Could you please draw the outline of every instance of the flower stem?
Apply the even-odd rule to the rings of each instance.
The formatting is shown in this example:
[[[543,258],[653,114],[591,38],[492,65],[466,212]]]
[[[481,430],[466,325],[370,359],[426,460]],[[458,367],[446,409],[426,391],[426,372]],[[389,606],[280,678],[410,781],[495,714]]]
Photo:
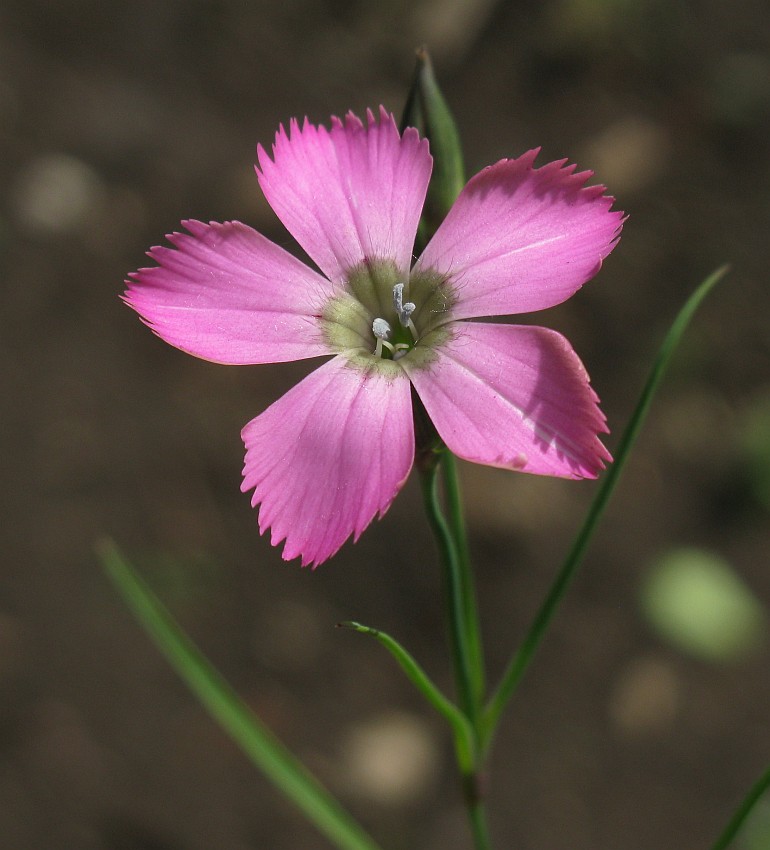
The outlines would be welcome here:
[[[437,485],[439,465],[433,464],[423,471],[421,478],[424,506],[439,549],[445,573],[447,600],[449,611],[449,626],[452,654],[459,702],[463,711],[475,727],[479,712],[479,705],[474,695],[471,653],[466,631],[466,605],[463,596],[464,585],[457,544],[449,524],[441,509]]]
[[[484,700],[485,686],[484,657],[473,576],[470,561],[456,458],[449,450],[443,452],[441,461],[444,493],[447,508],[449,528],[455,541],[458,557],[465,628],[471,667],[470,674],[474,698],[480,706]]]
[[[434,455],[433,462],[420,464],[423,499],[428,518],[439,548],[444,569],[449,617],[449,631],[459,704],[473,731],[472,761],[470,768],[460,764],[464,795],[476,850],[491,850],[484,804],[481,771],[481,712],[484,685],[482,668],[476,665],[481,660],[481,646],[471,572],[467,552],[457,477],[452,461],[446,465]],[[439,499],[438,476],[440,466],[444,471],[444,489],[450,514],[449,521],[444,515]]]
[[[489,835],[483,803],[480,800],[474,804],[469,804],[468,809],[472,832],[474,840],[477,850],[491,850],[492,847]]]

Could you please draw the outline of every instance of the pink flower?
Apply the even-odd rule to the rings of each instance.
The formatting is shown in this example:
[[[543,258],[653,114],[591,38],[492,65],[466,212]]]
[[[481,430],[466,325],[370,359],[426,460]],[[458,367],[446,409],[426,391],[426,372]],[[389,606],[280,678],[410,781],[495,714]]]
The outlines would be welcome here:
[[[535,151],[489,166],[470,180],[422,255],[412,264],[415,236],[432,168],[428,145],[413,128],[400,136],[392,116],[381,109],[379,123],[369,111],[366,126],[353,113],[325,128],[291,121],[290,134],[279,128],[271,156],[259,146],[257,176],[268,203],[320,270],[320,274],[242,223],[183,222],[189,233],[168,235],[175,249],[155,246],[148,255],[159,265],[131,274],[125,300],[163,340],[196,356],[224,364],[271,363],[328,355],[332,357],[242,429],[246,455],[242,491],[252,490],[261,532],[271,527],[274,546],[285,540],[283,557],[315,566],[332,556],[352,534],[356,540],[378,512],[382,517],[412,470],[415,447],[411,393],[414,387],[442,439],[453,453],[469,461],[539,474],[573,478],[594,477],[611,457],[596,435],[607,430],[583,365],[562,335],[544,328],[467,320],[541,310],[566,300],[596,273],[618,240],[623,219],[599,186],[584,187],[591,172],[577,173],[562,160],[534,169]]]

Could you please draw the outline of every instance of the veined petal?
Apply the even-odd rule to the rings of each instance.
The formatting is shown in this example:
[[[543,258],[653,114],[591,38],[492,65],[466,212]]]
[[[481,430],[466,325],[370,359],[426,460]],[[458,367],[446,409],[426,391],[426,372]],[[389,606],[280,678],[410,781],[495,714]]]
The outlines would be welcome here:
[[[415,456],[410,384],[402,370],[381,371],[375,366],[368,370],[354,366],[341,355],[317,369],[243,429],[242,436],[246,447],[243,492],[253,489],[252,506],[259,504],[259,524],[262,534],[270,527],[273,546],[285,540],[283,559],[288,560],[301,556],[303,565],[317,565],[332,556],[352,534],[356,540],[378,512],[382,517],[408,476]]]
[[[608,431],[584,367],[565,338],[554,331],[538,327],[459,322],[451,326],[451,338],[435,349],[435,359],[423,367],[415,367],[406,357],[402,361],[433,423],[449,449],[460,457],[473,462],[539,474],[573,478],[595,477],[611,457],[596,435]]]
[[[379,124],[369,110],[366,126],[350,112],[343,122],[333,117],[331,130],[305,122],[301,128],[294,119],[291,123],[289,136],[281,126],[274,143],[272,160],[262,146],[258,148],[258,179],[266,198],[280,219],[308,254],[332,281],[342,282],[346,271],[367,259],[392,260],[405,275],[410,268],[414,241],[432,167],[427,141],[419,138],[416,130],[408,129],[400,137],[393,117],[381,107]]]
[[[516,314],[543,309],[564,301],[599,271],[602,261],[617,244],[624,214],[610,209],[614,199],[603,194],[604,186],[584,187],[592,172],[573,173],[575,166],[556,161],[537,169],[532,166],[538,151],[533,150],[514,160],[503,160],[481,171],[468,182],[416,265],[416,269],[431,269],[450,276],[458,299],[452,311],[455,318]]]
[[[240,222],[209,223],[186,221],[184,225],[191,235],[175,233],[166,236],[176,248],[154,247],[148,255],[159,264],[131,274],[124,299],[162,339],[191,354],[217,363],[246,364],[290,361],[332,353],[321,332],[319,321],[325,304],[335,291],[331,283],[275,244]]]

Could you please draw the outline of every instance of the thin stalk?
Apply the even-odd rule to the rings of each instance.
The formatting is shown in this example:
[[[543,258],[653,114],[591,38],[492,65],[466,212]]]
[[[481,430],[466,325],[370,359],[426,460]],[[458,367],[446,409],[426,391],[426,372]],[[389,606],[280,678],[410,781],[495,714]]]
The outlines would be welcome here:
[[[456,459],[452,452],[445,450],[442,454],[441,462],[443,477],[443,486],[449,526],[455,542],[459,563],[462,599],[464,604],[464,615],[466,639],[470,657],[473,694],[478,704],[482,703],[485,693],[484,657],[477,603],[467,539],[459,478]]]
[[[480,801],[475,804],[469,805],[469,815],[472,833],[475,842],[476,850],[491,850],[492,846],[487,824],[485,811],[483,806]]]
[[[468,604],[465,598],[465,581],[458,546],[450,525],[442,511],[437,487],[439,463],[431,463],[421,467],[421,480],[424,504],[429,521],[438,545],[444,569],[449,613],[449,631],[459,702],[473,730],[472,769],[466,771],[461,764],[463,790],[474,843],[476,850],[492,850],[487,827],[480,766],[481,758],[480,737],[481,704],[476,694],[476,675],[473,670],[473,645],[481,646],[478,634],[469,639],[467,616]]]
[[[740,830],[755,805],[766,791],[770,788],[770,769],[769,767],[751,789],[712,848],[712,850],[725,850],[732,842]]]
[[[650,405],[675,349],[697,308],[714,285],[726,274],[728,267],[724,266],[711,274],[692,294],[676,317],[665,337],[636,407],[616,449],[614,462],[606,472],[584,522],[545,600],[518,650],[514,655],[484,713],[482,747],[487,750],[503,710],[529,665],[568,587],[575,575],[590,541],[623,469],[644,421]]]
[[[449,610],[449,632],[459,703],[475,730],[479,715],[479,705],[474,696],[471,654],[466,632],[465,602],[463,598],[463,584],[459,556],[456,544],[449,525],[441,509],[437,488],[438,465],[434,464],[421,472],[421,480],[424,505],[431,528],[438,544],[445,576],[447,599]]]
[[[448,721],[454,732],[458,761],[463,774],[471,774],[474,768],[475,734],[466,716],[441,692],[414,658],[402,645],[386,633],[353,621],[343,621],[338,626],[373,636],[390,652],[410,680],[432,706],[438,712]]]

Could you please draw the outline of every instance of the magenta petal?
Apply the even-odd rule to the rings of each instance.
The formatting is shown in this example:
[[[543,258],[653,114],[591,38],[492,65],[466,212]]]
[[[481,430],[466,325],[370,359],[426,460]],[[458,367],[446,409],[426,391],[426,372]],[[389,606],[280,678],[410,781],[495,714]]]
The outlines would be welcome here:
[[[272,160],[262,146],[258,148],[258,177],[266,198],[282,222],[324,273],[335,282],[341,282],[347,270],[368,258],[393,260],[405,274],[411,266],[413,245],[432,167],[427,141],[420,140],[416,130],[408,128],[400,138],[393,116],[381,108],[379,124],[370,111],[366,127],[352,112],[347,115],[344,122],[334,118],[330,129],[305,122],[301,128],[295,120],[291,122],[289,136],[281,126],[274,143]]]
[[[246,451],[242,491],[253,489],[252,506],[260,505],[259,524],[262,534],[270,527],[273,546],[286,540],[282,558],[289,560],[301,556],[303,565],[317,565],[332,556],[352,534],[357,539],[377,513],[384,514],[407,478],[413,462],[414,446],[410,385],[404,373],[385,375],[374,367],[367,371],[354,367],[343,357],[337,357],[317,369],[259,416],[246,425],[242,432]]]
[[[161,338],[186,352],[211,361],[229,364],[247,364],[290,361],[332,353],[321,334],[319,316],[327,299],[333,294],[333,284],[252,229],[238,222],[204,224],[197,221],[182,222],[192,236],[175,232],[167,237],[176,249],[155,246],[149,254],[159,266],[142,269],[130,276],[124,299]]]
[[[436,349],[437,360],[423,368],[411,368],[408,357],[402,361],[433,423],[451,451],[469,461],[545,475],[575,478],[595,477],[611,457],[596,435],[608,431],[584,367],[565,338],[554,331],[538,327],[460,322],[452,326],[453,338]]]
[[[504,160],[481,171],[468,182],[416,265],[417,269],[434,269],[450,276],[457,290],[457,302],[451,311],[456,318],[517,314],[547,308],[567,299],[599,270],[601,263],[618,241],[624,215],[610,209],[614,199],[603,195],[603,186],[584,187],[591,172],[574,173],[574,167],[556,161],[534,170],[533,164],[537,151],[531,151],[515,160]]]

